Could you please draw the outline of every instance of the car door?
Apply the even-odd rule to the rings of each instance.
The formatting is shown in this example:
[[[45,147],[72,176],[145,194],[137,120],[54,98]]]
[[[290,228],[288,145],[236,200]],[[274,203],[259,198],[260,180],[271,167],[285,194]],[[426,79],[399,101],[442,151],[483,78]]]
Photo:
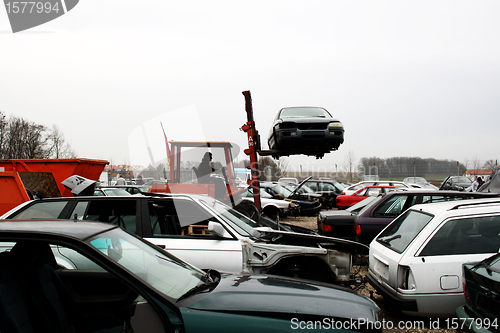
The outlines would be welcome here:
[[[360,241],[368,243],[384,228],[393,220],[409,207],[415,203],[416,197],[412,195],[410,196],[404,193],[396,194],[397,195],[388,196],[386,200],[383,200],[370,210],[365,211],[360,215],[356,216],[355,220],[355,224],[358,225],[356,232]]]
[[[234,231],[220,221],[195,201],[188,198],[176,198],[174,199],[148,199],[147,204],[147,215],[144,219],[143,228],[147,240],[163,248],[172,254],[197,267],[204,269],[209,268],[229,272],[241,272],[243,267],[242,256],[242,246]],[[222,225],[224,231],[222,237],[215,237],[208,230],[209,221]]]

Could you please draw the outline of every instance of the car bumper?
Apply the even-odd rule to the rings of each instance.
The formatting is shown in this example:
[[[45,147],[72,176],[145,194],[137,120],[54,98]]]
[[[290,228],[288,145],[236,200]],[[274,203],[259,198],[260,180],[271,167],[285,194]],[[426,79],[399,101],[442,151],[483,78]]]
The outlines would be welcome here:
[[[486,322],[475,314],[474,312],[464,305],[465,306],[459,306],[456,310],[456,316],[460,320],[456,322],[459,327],[463,327],[470,331],[478,333],[488,333],[497,332],[499,331],[490,330],[486,329]]]
[[[344,137],[343,133],[331,132],[328,130],[300,130],[298,129],[294,131],[286,130],[277,131],[275,140],[278,148],[288,148],[300,141],[300,146],[313,146],[317,145],[326,146],[330,148],[337,148],[340,144],[344,142]]]
[[[384,297],[384,300],[396,307],[401,311],[418,312],[418,307],[416,299],[407,299],[393,293],[391,290],[381,283],[374,277],[369,273],[366,276],[369,282],[377,291],[380,294]]]
[[[404,314],[415,316],[438,318],[441,317],[453,317],[455,314],[455,309],[459,306],[464,304],[465,300],[463,293],[458,292],[446,293],[431,293],[409,294],[403,294],[388,286],[376,278],[370,270],[368,271],[367,278],[371,285],[376,289],[378,293],[382,295],[387,302],[391,304]]]

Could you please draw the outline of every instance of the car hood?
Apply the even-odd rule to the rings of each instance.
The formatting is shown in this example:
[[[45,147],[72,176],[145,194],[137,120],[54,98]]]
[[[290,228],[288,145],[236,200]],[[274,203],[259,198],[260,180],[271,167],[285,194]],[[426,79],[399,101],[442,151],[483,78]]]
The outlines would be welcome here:
[[[223,275],[219,284],[212,292],[198,301],[185,307],[198,310],[244,313],[252,312],[257,313],[289,314],[291,316],[304,315],[361,319],[376,320],[376,314],[379,310],[378,306],[368,298],[351,290],[340,287],[302,280],[268,275]]]
[[[308,180],[312,178],[312,176],[310,176],[308,177],[301,182],[292,192],[290,196],[294,196],[301,187],[304,186],[304,185]]]
[[[329,248],[333,247],[339,250],[344,250],[348,252],[354,252],[359,251],[364,252],[369,250],[369,246],[358,242],[340,238],[318,235],[320,234],[308,234],[277,230],[267,230],[263,231],[260,231],[261,235],[259,241],[269,242],[289,245],[312,246],[316,246],[320,243],[322,247]]]

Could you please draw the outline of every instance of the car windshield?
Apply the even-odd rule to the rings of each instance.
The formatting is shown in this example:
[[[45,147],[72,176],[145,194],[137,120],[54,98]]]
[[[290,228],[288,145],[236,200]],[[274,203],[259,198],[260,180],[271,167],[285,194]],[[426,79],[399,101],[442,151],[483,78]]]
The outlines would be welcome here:
[[[303,118],[312,117],[331,118],[331,116],[326,110],[322,108],[312,107],[297,107],[295,108],[285,108],[281,110],[280,115],[280,119],[287,118]]]
[[[107,196],[124,196],[131,195],[130,193],[125,190],[121,188],[103,188],[102,190],[104,191]]]
[[[470,184],[472,183],[468,178],[464,176],[459,176],[461,177],[456,177],[451,179],[452,183],[466,183]]]
[[[427,184],[427,181],[422,177],[408,177],[410,178],[406,178],[405,181],[406,183],[419,184]]]
[[[241,235],[247,237],[253,236],[258,232],[253,228],[257,227],[257,223],[251,219],[226,205],[216,200],[201,199],[200,202],[204,205],[211,211],[219,218],[227,223],[237,232]]]
[[[500,254],[496,254],[498,255],[495,255],[489,266],[489,269],[494,271],[498,273],[500,273]]]
[[[292,191],[291,191],[287,188],[281,185],[278,185],[278,184],[271,187],[272,191],[273,191],[278,194],[282,194],[285,198],[287,198],[291,195]]]
[[[199,284],[203,282],[204,272],[169,254],[156,248],[151,244],[139,238],[129,234],[118,228],[115,228],[87,239],[86,242],[104,254],[113,261],[159,292],[173,299],[177,299],[188,291]]]
[[[359,213],[363,208],[371,203],[371,202],[376,201],[377,197],[373,196],[371,196],[347,208],[346,211],[347,211],[354,214]]]
[[[369,197],[365,199],[360,202],[361,203],[366,202],[364,201],[370,198],[373,200],[371,201],[369,201],[365,206],[361,208],[358,212],[359,215],[363,214],[364,212],[374,205],[379,201],[380,201],[383,196],[379,196],[375,197]]]
[[[412,241],[428,223],[432,220],[433,216],[419,211],[410,210],[400,216],[385,228],[377,238],[378,242],[390,248],[401,254]]]

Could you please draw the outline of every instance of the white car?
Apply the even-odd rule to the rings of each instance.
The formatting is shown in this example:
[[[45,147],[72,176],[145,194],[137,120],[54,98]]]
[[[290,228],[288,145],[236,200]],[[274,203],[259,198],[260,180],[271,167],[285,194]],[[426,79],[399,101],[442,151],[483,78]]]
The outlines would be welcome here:
[[[260,188],[260,197],[262,210],[263,214],[274,220],[290,215],[297,215],[300,209],[299,205],[289,200],[282,200],[273,198],[271,195],[264,190]],[[242,199],[249,201],[253,204],[254,200],[253,193],[250,188],[246,188],[248,189],[242,193]]]
[[[388,302],[393,302],[396,308],[409,315],[432,317],[453,317],[457,307],[465,303],[462,282],[462,264],[469,262],[478,262],[498,252],[500,248],[500,199],[475,199],[415,205],[402,214],[384,229],[370,244],[368,279],[370,283],[384,298]]]
[[[214,269],[225,272],[265,273],[269,274],[299,277],[333,283],[340,281],[350,281],[352,266],[352,254],[358,250],[368,250],[367,246],[355,242],[317,235],[274,230],[258,231],[256,222],[209,196],[181,194],[132,195],[119,197],[103,196],[54,198],[35,200],[24,203],[3,215],[0,219],[68,219],[106,222],[117,225],[148,240],[184,260],[203,269]]]
[[[342,195],[351,195],[357,191],[365,187],[370,186],[394,186],[400,188],[410,188],[412,187],[403,182],[399,181],[362,181],[347,187],[343,189]]]

